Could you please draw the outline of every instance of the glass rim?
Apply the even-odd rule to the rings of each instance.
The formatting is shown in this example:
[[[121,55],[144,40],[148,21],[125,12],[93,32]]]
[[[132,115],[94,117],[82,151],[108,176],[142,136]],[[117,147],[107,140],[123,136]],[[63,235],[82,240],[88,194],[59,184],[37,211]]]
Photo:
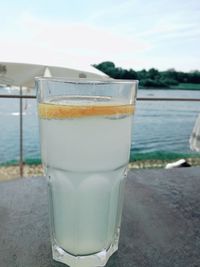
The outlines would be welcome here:
[[[79,78],[75,79],[77,78],[72,79],[74,78],[56,77],[43,77],[37,76],[39,77],[35,77],[35,81],[44,81],[61,82],[72,84],[98,84],[96,85],[103,84],[131,84],[129,85],[133,84],[137,85],[139,82],[139,80],[118,79],[93,79]]]

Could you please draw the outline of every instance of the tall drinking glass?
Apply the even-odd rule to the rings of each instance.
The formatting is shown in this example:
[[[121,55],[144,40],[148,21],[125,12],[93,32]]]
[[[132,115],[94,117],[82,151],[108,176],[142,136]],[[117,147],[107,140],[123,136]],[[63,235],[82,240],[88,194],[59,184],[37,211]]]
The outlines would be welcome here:
[[[49,204],[51,237],[53,258],[72,267],[87,267],[104,266],[109,258],[118,248],[125,179],[127,172],[131,142],[132,117],[134,112],[137,87],[138,81],[121,81],[117,80],[101,81],[76,80],[70,81],[63,79],[39,78],[35,81],[37,86],[38,110],[40,125],[41,152],[49,189]]]

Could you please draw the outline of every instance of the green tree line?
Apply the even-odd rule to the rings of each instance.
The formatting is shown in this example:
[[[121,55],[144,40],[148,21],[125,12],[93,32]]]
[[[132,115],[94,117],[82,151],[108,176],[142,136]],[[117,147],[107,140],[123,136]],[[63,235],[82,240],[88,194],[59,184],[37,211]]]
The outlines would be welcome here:
[[[132,69],[127,70],[119,67],[116,67],[114,63],[109,61],[105,61],[107,62],[101,62],[103,63],[92,65],[111,77],[117,79],[136,79],[140,81],[140,86],[143,87],[169,88],[169,87],[178,85],[180,83],[192,83],[196,84],[200,83],[200,71],[192,71],[188,73],[179,71],[177,71],[174,69],[169,69],[165,71],[160,71],[154,68],[148,69],[150,70],[143,69],[139,71],[136,71]]]

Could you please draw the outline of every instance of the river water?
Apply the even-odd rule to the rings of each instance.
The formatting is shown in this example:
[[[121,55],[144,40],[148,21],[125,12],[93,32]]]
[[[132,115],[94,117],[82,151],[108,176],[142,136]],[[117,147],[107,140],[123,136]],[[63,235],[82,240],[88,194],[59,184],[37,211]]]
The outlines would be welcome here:
[[[131,159],[159,159],[172,158],[196,155],[189,147],[189,139],[196,119],[200,111],[200,102],[186,102],[154,101],[138,101],[134,118],[133,123],[132,146],[131,151]],[[10,99],[0,98],[0,124],[1,128],[0,135],[0,164],[7,163],[12,163],[19,160],[19,99]],[[23,104],[24,156],[24,160],[29,163],[40,162],[40,150],[36,99],[23,100]],[[150,89],[144,90],[138,90],[138,97],[171,97],[200,98],[200,91],[172,90],[154,90]],[[20,93],[16,90],[10,90],[6,88],[0,88],[0,94],[5,93],[11,93],[9,94]],[[29,92],[29,94],[34,94],[34,92]]]

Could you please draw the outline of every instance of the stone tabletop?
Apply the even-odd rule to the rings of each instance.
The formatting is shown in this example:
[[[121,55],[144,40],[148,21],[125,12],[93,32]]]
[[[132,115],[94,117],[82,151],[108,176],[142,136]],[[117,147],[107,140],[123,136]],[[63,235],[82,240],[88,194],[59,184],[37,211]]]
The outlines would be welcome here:
[[[119,249],[107,263],[107,267],[200,267],[200,167],[194,168],[180,168],[168,170],[134,170],[129,172],[126,188]],[[47,193],[47,185],[44,177],[36,177],[34,178],[24,178],[0,183],[0,267],[62,267],[67,266],[52,260],[48,224]]]

